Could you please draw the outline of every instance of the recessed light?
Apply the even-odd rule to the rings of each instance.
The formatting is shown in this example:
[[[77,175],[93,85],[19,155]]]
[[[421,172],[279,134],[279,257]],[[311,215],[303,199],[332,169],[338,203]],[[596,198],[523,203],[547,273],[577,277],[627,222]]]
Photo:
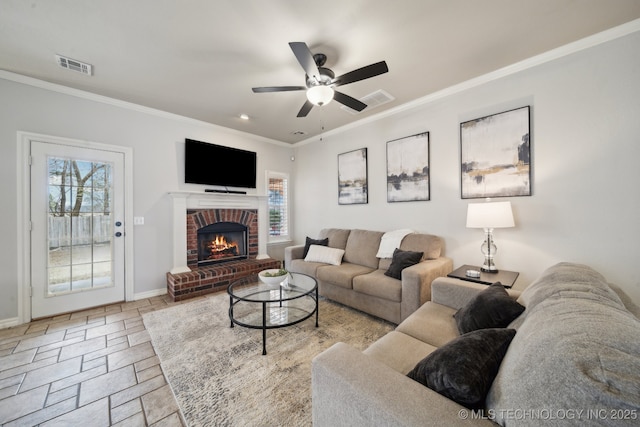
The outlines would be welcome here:
[[[249,120],[249,116],[248,115],[243,113],[244,114],[240,114],[240,119],[245,120]]]

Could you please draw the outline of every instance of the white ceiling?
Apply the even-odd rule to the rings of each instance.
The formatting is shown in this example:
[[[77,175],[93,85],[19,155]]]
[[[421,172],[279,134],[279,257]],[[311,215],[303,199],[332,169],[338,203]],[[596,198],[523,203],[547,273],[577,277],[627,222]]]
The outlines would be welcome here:
[[[0,69],[281,141],[294,143],[403,104],[640,17],[640,0],[316,0],[0,0]],[[252,93],[252,86],[304,85],[304,72],[287,44],[292,41],[305,41],[313,53],[322,52],[328,56],[326,65],[339,75],[384,59],[388,63],[389,73],[341,87],[341,91],[357,99],[381,89],[395,97],[394,101],[355,115],[342,109],[337,102],[313,109],[305,119],[295,117],[306,98],[304,92]],[[94,65],[94,76],[87,76],[58,67],[55,53]],[[241,112],[251,117],[247,122],[239,118]]]

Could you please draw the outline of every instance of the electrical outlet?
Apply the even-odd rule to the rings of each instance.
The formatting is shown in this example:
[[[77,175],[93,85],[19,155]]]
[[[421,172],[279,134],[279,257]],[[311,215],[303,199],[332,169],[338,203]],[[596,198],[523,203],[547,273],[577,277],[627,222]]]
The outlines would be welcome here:
[[[144,217],[134,217],[134,225],[144,225]]]

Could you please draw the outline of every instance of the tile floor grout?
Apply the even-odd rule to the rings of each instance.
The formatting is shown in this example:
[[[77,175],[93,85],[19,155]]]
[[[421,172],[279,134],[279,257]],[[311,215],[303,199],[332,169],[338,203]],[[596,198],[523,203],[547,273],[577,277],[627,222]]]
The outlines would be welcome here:
[[[173,303],[167,295],[110,305],[38,320],[22,325],[0,330],[0,426],[50,426],[65,425],[182,427],[186,425],[165,377],[147,331],[142,320],[142,314],[182,303]]]

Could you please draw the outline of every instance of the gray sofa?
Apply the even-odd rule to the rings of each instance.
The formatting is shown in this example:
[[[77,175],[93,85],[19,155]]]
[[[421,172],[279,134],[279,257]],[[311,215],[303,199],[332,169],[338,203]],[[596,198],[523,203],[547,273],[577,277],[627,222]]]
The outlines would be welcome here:
[[[432,285],[432,300],[425,304],[396,328],[362,352],[344,343],[337,343],[316,357],[312,364],[312,401],[314,426],[427,426],[502,425],[509,426],[570,425],[589,426],[612,425],[638,425],[640,417],[640,322],[637,317],[637,307],[620,297],[599,273],[584,265],[561,263],[550,268],[519,295],[517,291],[507,291],[527,309],[508,326],[517,330],[504,356],[486,397],[484,412],[473,411],[405,376],[419,361],[459,336],[453,314],[487,287],[450,278],[437,278]]]
[[[423,252],[422,261],[401,271],[401,281],[384,274],[392,263],[390,258],[376,258],[384,232],[353,229],[322,229],[318,239],[328,238],[328,247],[345,250],[342,261],[339,265],[305,261],[303,257],[304,244],[285,248],[285,268],[292,272],[307,274],[317,279],[319,288],[319,294],[327,298],[389,321],[398,324],[430,299],[431,283],[435,278],[447,275],[453,268],[452,260],[442,256],[443,241],[440,237],[428,234],[414,233],[406,235],[402,240],[399,249],[406,251]]]

